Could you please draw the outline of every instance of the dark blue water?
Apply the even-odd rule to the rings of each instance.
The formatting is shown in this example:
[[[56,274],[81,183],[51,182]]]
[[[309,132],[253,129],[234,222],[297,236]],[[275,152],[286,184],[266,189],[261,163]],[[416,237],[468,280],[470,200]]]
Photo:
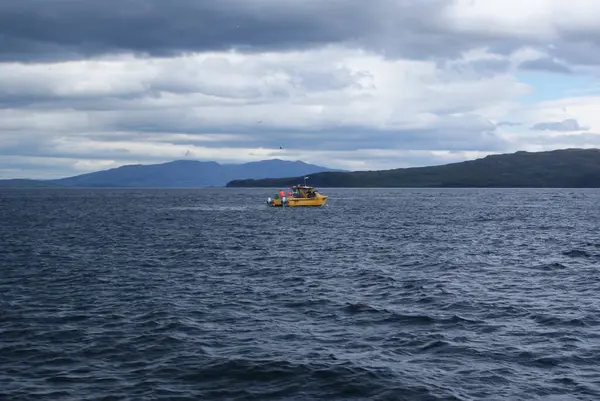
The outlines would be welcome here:
[[[43,189],[0,191],[0,400],[265,400],[269,399],[466,400],[600,400],[600,190],[412,190],[322,190],[331,197],[327,207],[319,209],[271,209],[264,203],[273,190],[213,189],[209,190],[65,190]]]

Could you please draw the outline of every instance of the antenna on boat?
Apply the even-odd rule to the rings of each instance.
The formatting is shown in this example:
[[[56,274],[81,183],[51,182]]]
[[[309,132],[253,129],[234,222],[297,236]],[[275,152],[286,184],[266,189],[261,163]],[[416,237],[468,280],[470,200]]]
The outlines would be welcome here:
[[[306,186],[306,180],[310,177],[306,176],[304,178],[304,186]]]

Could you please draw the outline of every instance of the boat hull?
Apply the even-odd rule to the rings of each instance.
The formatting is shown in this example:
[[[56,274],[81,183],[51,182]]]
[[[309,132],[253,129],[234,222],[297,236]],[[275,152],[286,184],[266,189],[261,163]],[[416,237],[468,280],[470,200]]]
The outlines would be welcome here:
[[[285,195],[285,191],[281,190],[271,198],[270,196],[267,200],[267,205],[274,207],[323,207],[327,202],[328,196],[320,193],[311,186],[301,185],[296,185],[291,187],[287,197]],[[282,198],[285,200],[282,205]]]
[[[318,207],[325,206],[327,200],[327,196],[323,196],[316,198],[286,198],[287,203],[285,207]],[[282,207],[281,199],[273,199],[270,206],[275,207]]]

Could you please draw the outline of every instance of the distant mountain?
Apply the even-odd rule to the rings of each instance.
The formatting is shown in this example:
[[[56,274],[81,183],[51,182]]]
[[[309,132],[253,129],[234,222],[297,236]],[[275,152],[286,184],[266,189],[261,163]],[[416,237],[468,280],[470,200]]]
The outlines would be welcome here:
[[[600,149],[565,149],[543,152],[530,152],[520,151],[512,154],[492,155],[480,159],[437,166],[409,168],[376,171],[328,172],[312,174],[309,181],[310,185],[324,187],[515,187],[600,188]],[[279,179],[243,180],[234,180],[228,183],[227,187],[284,187],[301,182],[301,176],[297,176]]]
[[[305,163],[301,161],[287,161],[275,159],[241,164],[221,164],[214,162],[206,162],[183,160],[151,165],[128,165],[112,169],[65,178],[48,181],[62,186],[75,187],[138,187],[171,188],[222,187],[231,180],[247,178],[251,179],[272,178],[312,174],[327,171],[343,171]]]
[[[58,184],[50,182],[37,180],[25,179],[5,179],[0,181],[0,188],[17,188],[50,187],[61,187]]]

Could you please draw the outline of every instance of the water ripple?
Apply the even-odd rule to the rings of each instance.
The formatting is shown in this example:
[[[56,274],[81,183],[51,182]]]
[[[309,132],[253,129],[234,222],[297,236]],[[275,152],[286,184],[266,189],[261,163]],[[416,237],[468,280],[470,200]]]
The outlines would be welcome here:
[[[273,399],[466,400],[588,400],[600,398],[600,341],[600,243],[597,239],[599,190],[429,190],[331,189],[328,208],[271,210],[264,206],[265,190],[216,189],[204,190],[5,190],[0,195],[0,263],[0,399],[12,400]]]

